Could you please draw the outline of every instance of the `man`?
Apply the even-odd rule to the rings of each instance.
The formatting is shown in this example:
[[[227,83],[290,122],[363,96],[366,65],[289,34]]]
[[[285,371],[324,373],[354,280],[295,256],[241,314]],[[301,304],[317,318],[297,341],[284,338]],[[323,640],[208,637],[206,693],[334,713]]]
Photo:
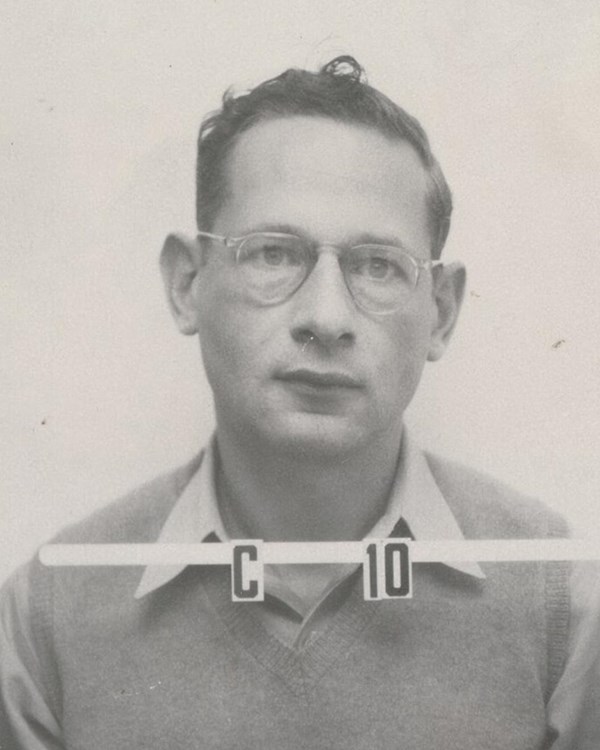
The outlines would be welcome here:
[[[438,262],[449,228],[452,197],[420,124],[366,82],[355,60],[342,56],[315,74],[293,69],[241,96],[226,95],[222,108],[203,123],[199,139],[196,237],[169,236],[160,259],[169,303],[180,331],[199,337],[207,375],[214,394],[217,428],[210,446],[188,465],[151,483],[56,538],[61,542],[223,542],[232,539],[317,542],[412,537],[417,541],[564,536],[564,522],[536,502],[525,499],[491,479],[419,451],[404,428],[403,415],[416,390],[425,363],[441,358],[456,323],[466,280],[463,266]],[[586,580],[563,563],[415,564],[413,597],[365,602],[362,565],[351,563],[266,566],[264,602],[232,602],[228,566],[45,567],[34,561],[10,580],[3,594],[1,748],[392,748],[597,748],[599,684],[587,681],[597,664],[597,604],[583,601]]]

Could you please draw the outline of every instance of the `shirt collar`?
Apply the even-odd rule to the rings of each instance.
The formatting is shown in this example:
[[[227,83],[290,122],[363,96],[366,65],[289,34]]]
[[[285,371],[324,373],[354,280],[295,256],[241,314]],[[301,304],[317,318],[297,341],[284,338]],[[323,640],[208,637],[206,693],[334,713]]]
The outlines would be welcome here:
[[[372,538],[387,538],[401,516],[407,524],[415,540],[445,540],[452,541],[465,539],[462,532],[434,478],[424,455],[412,440],[405,427],[397,472],[386,511],[366,536]],[[200,543],[213,533],[222,541],[229,541],[219,512],[215,487],[215,436],[205,450],[199,469],[192,477],[170,513],[157,539],[157,543]],[[169,582],[187,567],[183,564],[168,566],[149,565],[145,569],[135,594],[135,598],[140,598]],[[473,562],[444,563],[449,567],[478,578],[486,578],[480,566]]]

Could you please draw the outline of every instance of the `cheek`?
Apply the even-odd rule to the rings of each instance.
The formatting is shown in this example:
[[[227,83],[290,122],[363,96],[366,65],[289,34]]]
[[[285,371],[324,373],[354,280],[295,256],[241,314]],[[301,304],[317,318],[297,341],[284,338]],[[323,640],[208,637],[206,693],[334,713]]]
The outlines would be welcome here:
[[[385,357],[380,357],[379,377],[382,387],[387,390],[389,399],[393,401],[400,401],[405,403],[412,398],[420,379],[429,349],[429,322],[426,315],[419,316],[405,315],[394,322],[386,331],[385,341],[379,343],[386,353]],[[376,362],[376,352],[373,357]]]
[[[264,315],[244,304],[224,287],[215,284],[212,290],[205,293],[200,306],[200,321],[199,325],[200,343],[206,372],[213,389],[218,389],[231,381],[237,388],[250,378],[261,360],[271,338],[270,334],[265,325]]]

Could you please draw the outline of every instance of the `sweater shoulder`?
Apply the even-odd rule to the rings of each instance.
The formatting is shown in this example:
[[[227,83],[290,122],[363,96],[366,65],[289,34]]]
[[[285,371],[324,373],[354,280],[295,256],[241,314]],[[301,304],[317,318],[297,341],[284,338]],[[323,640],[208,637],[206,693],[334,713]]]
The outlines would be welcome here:
[[[508,485],[485,473],[426,452],[426,458],[433,476],[467,538],[517,538],[560,537],[569,535],[566,519],[540,500],[523,494]]]
[[[203,453],[200,453],[186,464],[159,476],[147,482],[81,520],[62,529],[51,541],[57,543],[113,543],[136,542],[140,543],[155,541],[171,510],[188,483],[201,464]]]

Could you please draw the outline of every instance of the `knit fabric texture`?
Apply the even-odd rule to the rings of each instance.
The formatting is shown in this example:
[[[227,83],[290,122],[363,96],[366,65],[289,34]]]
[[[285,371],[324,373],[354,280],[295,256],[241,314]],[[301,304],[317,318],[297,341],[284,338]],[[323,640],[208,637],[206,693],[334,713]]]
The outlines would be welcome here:
[[[258,603],[232,603],[229,568],[189,566],[172,581],[137,601],[133,596],[143,569],[128,567],[45,568],[33,560],[29,570],[36,653],[31,666],[39,674],[55,715],[61,717],[65,747],[80,750],[110,750],[127,747],[152,750],[258,748],[300,750],[398,748],[409,750],[541,750],[552,743],[546,732],[545,705],[563,667],[568,633],[568,566],[561,563],[482,563],[487,579],[479,580],[440,564],[415,564],[413,599],[364,602],[360,570],[347,583],[349,592],[322,633],[300,650],[287,647],[265,631],[255,614]],[[428,455],[430,469],[467,539],[565,536],[563,521],[539,503],[524,498],[488,477]],[[198,460],[142,488],[56,537],[59,542],[154,542],[173,505],[199,464]]]

